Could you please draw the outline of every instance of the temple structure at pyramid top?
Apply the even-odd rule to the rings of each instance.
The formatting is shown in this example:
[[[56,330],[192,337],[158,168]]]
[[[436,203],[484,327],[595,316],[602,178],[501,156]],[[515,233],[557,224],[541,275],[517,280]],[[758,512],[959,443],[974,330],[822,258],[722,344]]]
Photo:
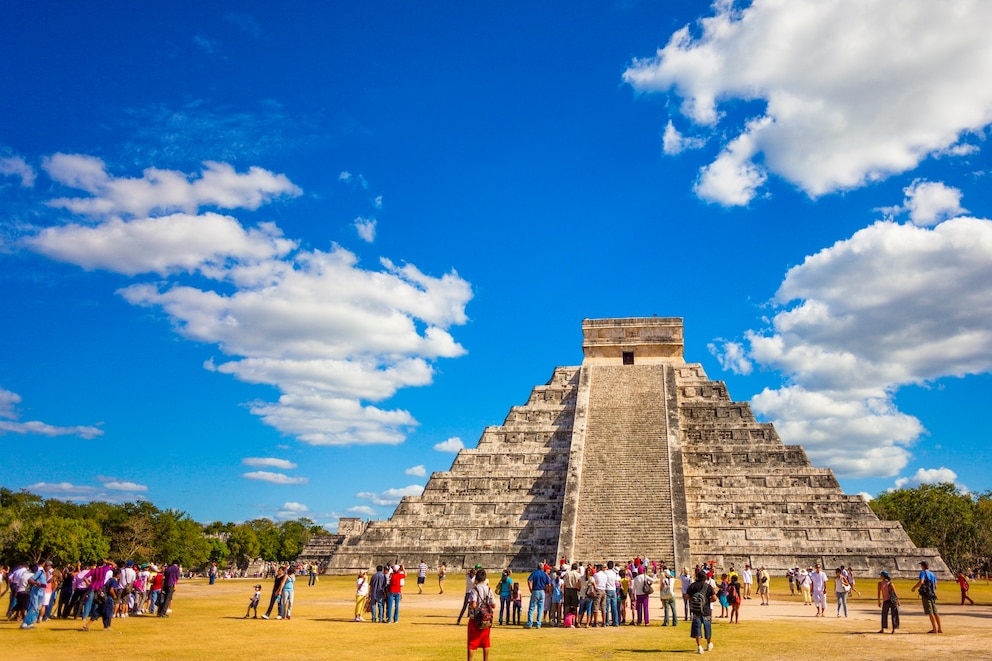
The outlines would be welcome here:
[[[488,568],[529,569],[542,560],[560,558],[588,562],[646,557],[682,567],[715,560],[719,566],[764,566],[773,572],[820,563],[823,567],[849,566],[862,575],[884,569],[896,576],[914,576],[922,559],[942,574],[948,570],[936,550],[916,548],[898,522],[879,521],[862,497],[844,495],[830,469],[812,467],[802,447],[784,445],[771,424],[756,421],[748,403],[731,401],[725,383],[709,380],[700,364],[685,363],[682,319],[652,317],[583,320],[583,365],[555,368],[550,381],[533,389],[525,405],[511,407],[502,425],[485,428],[476,448],[460,450],[449,471],[432,473],[422,495],[404,498],[388,521],[367,522],[343,518],[333,543],[323,538],[303,552],[306,559],[323,560],[332,572],[354,571],[386,562],[445,564],[451,569],[480,564]]]

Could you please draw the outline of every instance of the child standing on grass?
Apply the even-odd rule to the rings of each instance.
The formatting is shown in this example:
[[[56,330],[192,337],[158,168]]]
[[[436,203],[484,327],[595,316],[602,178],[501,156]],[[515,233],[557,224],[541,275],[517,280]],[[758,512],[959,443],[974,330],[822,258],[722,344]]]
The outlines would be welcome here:
[[[514,582],[511,588],[512,610],[512,620],[514,625],[519,625],[522,606],[522,596],[519,581],[518,582]]]
[[[259,584],[254,585],[254,594],[250,600],[246,614],[243,619],[247,619],[249,614],[254,610],[254,615],[253,619],[257,619],[257,610],[260,600],[261,588],[263,587]]]

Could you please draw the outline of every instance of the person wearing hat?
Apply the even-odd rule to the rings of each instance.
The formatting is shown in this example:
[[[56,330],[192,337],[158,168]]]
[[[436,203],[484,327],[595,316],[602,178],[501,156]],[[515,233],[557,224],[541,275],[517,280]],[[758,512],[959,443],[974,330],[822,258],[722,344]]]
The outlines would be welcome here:
[[[252,598],[251,598],[245,615],[242,619],[247,619],[250,613],[254,610],[254,615],[253,619],[258,619],[257,610],[260,600],[262,586],[261,584],[257,584],[253,587],[254,591]]]
[[[387,598],[386,622],[388,623],[391,617],[393,623],[398,622],[402,589],[405,583],[405,570],[402,564],[397,564],[393,566],[393,570],[389,577],[389,586]]]
[[[922,599],[924,614],[928,615],[931,622],[932,628],[928,633],[942,633],[941,622],[937,609],[936,602],[936,577],[929,569],[929,565],[927,561],[921,561],[920,564],[921,569],[917,583],[913,586],[912,591],[915,592],[919,591],[919,594]]]
[[[888,625],[888,621],[890,614],[892,623],[891,632],[893,635],[899,627],[899,604],[898,597],[892,584],[890,576],[888,572],[883,570],[880,574],[877,593],[878,604],[881,608],[881,628],[878,633],[884,633]]]

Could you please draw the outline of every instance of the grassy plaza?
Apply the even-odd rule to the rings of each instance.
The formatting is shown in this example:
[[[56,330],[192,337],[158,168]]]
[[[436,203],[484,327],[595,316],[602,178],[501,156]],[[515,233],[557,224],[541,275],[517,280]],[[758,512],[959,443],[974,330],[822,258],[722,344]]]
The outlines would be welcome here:
[[[366,660],[373,659],[465,659],[466,629],[454,624],[462,599],[462,576],[451,574],[444,595],[438,595],[436,577],[430,575],[424,594],[418,596],[415,581],[408,581],[400,608],[400,622],[386,625],[354,622],[354,577],[324,577],[312,588],[299,581],[292,621],[242,619],[256,579],[223,580],[210,587],[204,578],[181,582],[169,618],[138,617],[115,619],[109,632],[97,621],[90,632],[81,632],[81,621],[51,620],[30,631],[21,631],[15,622],[0,622],[1,657],[29,661],[64,657],[198,660],[231,659],[264,661],[306,659]],[[790,597],[784,579],[773,579],[771,607],[761,607],[757,598],[743,602],[739,625],[714,618],[712,658],[738,659],[743,655],[758,655],[763,659],[931,659],[960,654],[967,658],[986,658],[992,630],[992,585],[975,580],[970,593],[977,605],[960,606],[957,584],[945,582],[937,587],[944,635],[926,635],[929,624],[907,581],[895,582],[903,601],[901,630],[895,635],[880,635],[874,582],[863,578],[857,583],[863,594],[850,600],[850,617],[837,619],[832,595],[828,595],[828,617],[817,619],[799,597]],[[686,623],[664,628],[653,618],[651,626],[569,630],[546,627],[536,630],[496,625],[492,633],[492,659],[633,659],[696,653]],[[262,614],[267,604],[271,581],[263,581]],[[663,612],[656,596],[651,603],[652,617]]]

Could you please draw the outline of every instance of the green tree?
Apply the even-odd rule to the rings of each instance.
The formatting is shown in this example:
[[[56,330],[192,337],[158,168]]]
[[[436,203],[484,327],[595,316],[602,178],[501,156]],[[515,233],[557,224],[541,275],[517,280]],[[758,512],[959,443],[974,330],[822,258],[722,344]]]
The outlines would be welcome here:
[[[973,551],[977,534],[974,523],[975,501],[971,496],[962,493],[951,483],[923,484],[913,489],[900,489],[881,494],[871,502],[871,507],[880,518],[900,521],[908,535],[917,546],[936,548],[951,569],[969,567],[976,559]]]
[[[191,519],[186,513],[175,510],[166,510],[159,513],[154,523],[155,537],[155,555],[164,563],[176,562],[185,567],[202,567],[208,560],[210,549],[200,525]]]
[[[109,542],[95,522],[84,519],[73,519],[57,516],[41,516],[35,518],[23,528],[15,549],[21,557],[37,562],[43,559],[50,559],[58,565],[81,561],[86,563],[107,558],[110,548]]]
[[[243,524],[234,527],[229,536],[227,542],[231,559],[235,562],[239,569],[246,570],[250,562],[261,555],[261,547],[257,533],[251,525]]]

